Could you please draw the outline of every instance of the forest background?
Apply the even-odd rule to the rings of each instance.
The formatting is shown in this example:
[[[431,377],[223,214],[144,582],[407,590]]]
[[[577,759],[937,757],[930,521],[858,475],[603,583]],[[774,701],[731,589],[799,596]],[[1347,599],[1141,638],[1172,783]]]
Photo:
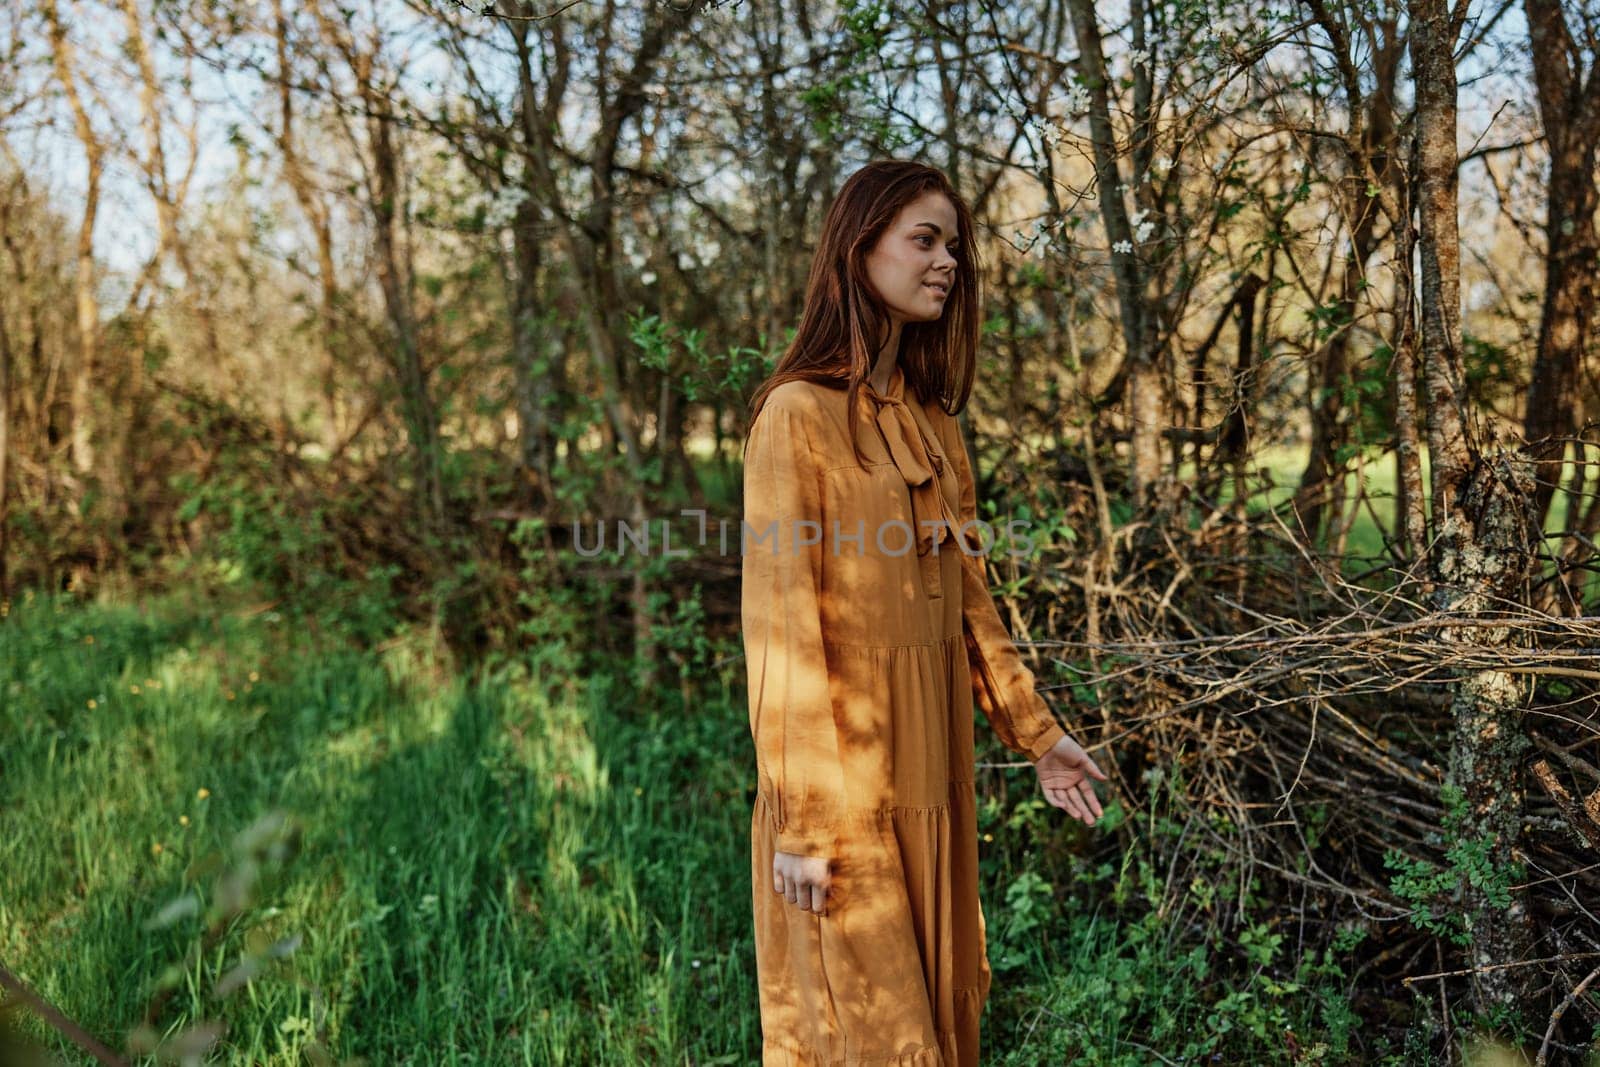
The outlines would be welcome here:
[[[992,1063],[1600,1062],[1600,564],[1600,343],[1596,342],[1600,9],[1588,0],[922,3],[350,0],[22,0],[0,14],[0,1058],[25,1063],[41,1042],[69,1062],[746,1063],[759,1051],[749,918],[748,820],[754,782],[737,627],[738,556],[695,541],[699,519],[738,523],[746,402],[793,332],[819,219],[844,176],[872,157],[916,157],[944,169],[979,219],[986,297],[979,384],[964,418],[985,517],[1031,522],[1033,550],[988,565],[1008,623],[1059,715],[1111,774],[1101,826],[1069,826],[979,722],[983,888],[995,980],[984,1045]],[[578,550],[620,519],[655,543]]]

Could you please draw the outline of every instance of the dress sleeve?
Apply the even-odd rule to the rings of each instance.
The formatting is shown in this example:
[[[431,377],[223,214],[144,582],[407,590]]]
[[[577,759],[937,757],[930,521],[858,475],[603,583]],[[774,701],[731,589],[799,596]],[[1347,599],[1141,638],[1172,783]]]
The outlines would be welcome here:
[[[820,469],[799,401],[774,392],[755,419],[745,453],[741,599],[742,631],[747,669],[749,715],[761,786],[777,815],[777,850],[800,855],[832,855],[845,795],[822,632],[820,597],[823,557]]]
[[[982,546],[976,521],[975,482],[959,422],[952,415],[947,422],[950,453],[955,464],[960,487],[959,516],[972,554],[952,545],[963,557],[963,627],[976,701],[1004,746],[1035,761],[1047,752],[1066,734],[1035,687],[1035,677],[1021,658],[1009,636],[992,597],[985,572],[985,556],[976,554]]]

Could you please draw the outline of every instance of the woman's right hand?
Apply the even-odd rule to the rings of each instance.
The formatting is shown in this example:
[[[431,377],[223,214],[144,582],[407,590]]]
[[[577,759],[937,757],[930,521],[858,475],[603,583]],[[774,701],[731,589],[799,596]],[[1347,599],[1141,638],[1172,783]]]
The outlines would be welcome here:
[[[774,891],[802,910],[826,916],[827,893],[831,883],[830,862],[827,857],[800,855],[775,851],[773,863],[773,883]]]

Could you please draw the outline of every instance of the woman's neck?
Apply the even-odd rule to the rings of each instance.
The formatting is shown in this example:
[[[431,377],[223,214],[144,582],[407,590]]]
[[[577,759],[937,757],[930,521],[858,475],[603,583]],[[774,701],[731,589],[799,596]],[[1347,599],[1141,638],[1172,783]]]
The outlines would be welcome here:
[[[892,321],[889,338],[881,348],[875,366],[868,376],[873,387],[881,393],[885,393],[893,376],[897,360],[902,324],[897,321]]]

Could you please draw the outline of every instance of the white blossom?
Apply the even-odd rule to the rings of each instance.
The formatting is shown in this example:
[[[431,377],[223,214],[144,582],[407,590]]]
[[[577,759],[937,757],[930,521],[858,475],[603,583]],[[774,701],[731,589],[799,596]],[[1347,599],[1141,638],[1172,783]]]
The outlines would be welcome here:
[[[1116,253],[1130,253],[1134,250],[1132,243],[1126,240],[1121,240],[1112,245],[1112,251]]]
[[[1078,115],[1087,111],[1091,98],[1087,88],[1079,84],[1073,84],[1063,92],[1058,91],[1052,95],[1048,109],[1053,114],[1060,113],[1069,117]]]
[[[486,206],[484,218],[486,228],[499,229],[511,223],[515,219],[519,206],[529,198],[525,187],[513,186],[501,186],[490,198]]]

